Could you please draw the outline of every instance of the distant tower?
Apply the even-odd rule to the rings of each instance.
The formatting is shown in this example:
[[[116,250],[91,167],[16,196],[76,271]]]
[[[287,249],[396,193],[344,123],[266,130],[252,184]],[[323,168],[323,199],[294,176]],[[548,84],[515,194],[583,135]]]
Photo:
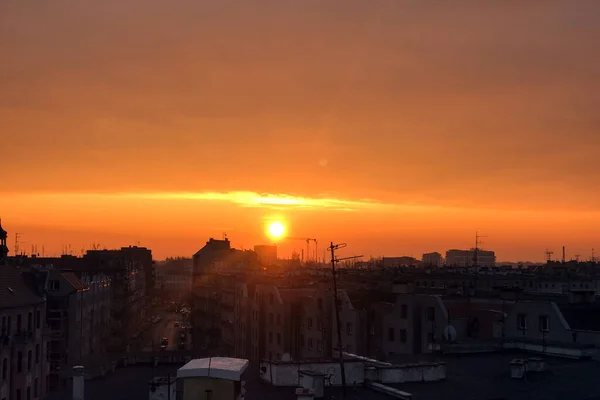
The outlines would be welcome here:
[[[0,221],[0,261],[5,260],[8,254],[8,248],[6,244],[7,238],[8,233],[3,229],[1,223],[1,218]]]

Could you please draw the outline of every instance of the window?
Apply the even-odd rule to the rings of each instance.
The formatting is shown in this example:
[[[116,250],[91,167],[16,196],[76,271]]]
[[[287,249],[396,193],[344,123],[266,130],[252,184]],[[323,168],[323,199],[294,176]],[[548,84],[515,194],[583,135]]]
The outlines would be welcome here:
[[[41,312],[42,311],[38,310],[36,312],[36,329],[40,329],[41,327]]]
[[[40,360],[40,344],[36,345],[35,354],[35,360],[36,364],[39,364]]]
[[[281,337],[280,333],[277,333],[276,338],[277,344],[280,345],[281,343]]]
[[[539,328],[541,332],[548,332],[549,330],[549,319],[547,315],[541,315],[539,318]]]
[[[29,312],[28,315],[28,322],[27,329],[30,333],[33,329],[33,316],[32,312]]]
[[[308,341],[308,349],[311,350],[313,349],[313,343],[312,338],[309,338]]]
[[[318,298],[318,309],[321,310],[323,309],[323,300],[320,298]]]
[[[406,343],[407,341],[407,333],[406,329],[401,329],[400,332],[400,342],[402,343]]]
[[[30,350],[28,351],[27,362],[27,370],[30,371],[32,367],[32,351]]]
[[[17,372],[22,372],[22,352],[18,352],[17,355]]]
[[[2,379],[5,380],[7,379],[8,367],[8,359],[6,358],[4,358],[2,365]]]
[[[435,308],[433,307],[428,307],[427,310],[427,320],[430,321],[435,321]]]
[[[273,341],[273,333],[271,332],[269,332],[269,343],[272,343]]]
[[[26,396],[27,400],[31,400],[31,387],[27,387]]]
[[[395,339],[395,335],[394,328],[388,328],[388,341],[393,342]]]
[[[323,351],[322,341],[321,340],[317,340],[317,350],[319,353]]]
[[[16,400],[21,400],[21,389],[16,389]]]
[[[401,319],[407,319],[408,309],[406,304],[402,304],[401,307]]]
[[[34,382],[34,397],[37,398],[38,396],[38,388],[39,382],[37,377]]]
[[[322,329],[322,324],[320,319],[317,319],[317,330],[321,331]]]
[[[22,325],[21,316],[19,313],[17,316],[17,332],[20,332],[22,328]]]
[[[307,321],[308,329],[310,330],[312,329],[313,323],[312,318],[308,318],[308,323]]]
[[[517,328],[520,330],[526,330],[527,328],[527,319],[525,314],[518,314],[517,317]]]
[[[11,316],[9,315],[7,319],[7,334],[11,334],[12,330],[11,332]]]
[[[348,336],[352,336],[353,334],[353,324],[351,322],[347,322],[346,325],[346,333]]]
[[[4,315],[2,318],[1,331],[1,335],[5,335],[7,333],[6,318]]]

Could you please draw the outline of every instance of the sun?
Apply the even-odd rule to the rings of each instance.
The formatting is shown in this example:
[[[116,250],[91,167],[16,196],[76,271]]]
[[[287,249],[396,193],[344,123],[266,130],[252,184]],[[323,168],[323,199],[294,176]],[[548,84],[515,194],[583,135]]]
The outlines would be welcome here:
[[[285,233],[285,227],[282,223],[278,221],[274,221],[268,225],[268,235],[274,238],[281,238]]]

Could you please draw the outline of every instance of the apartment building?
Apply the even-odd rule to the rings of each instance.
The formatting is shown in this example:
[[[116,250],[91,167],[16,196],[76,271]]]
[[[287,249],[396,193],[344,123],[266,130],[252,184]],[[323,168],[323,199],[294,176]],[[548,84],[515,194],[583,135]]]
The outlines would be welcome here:
[[[495,266],[496,260],[495,252],[486,250],[476,249],[465,250],[451,249],[446,252],[446,265],[450,266],[465,267],[479,266],[480,267],[491,267]]]
[[[89,364],[89,360],[107,352],[106,346],[110,331],[110,281],[107,276],[101,274],[93,275],[85,275],[80,280],[75,273],[69,271],[47,270],[47,282],[46,286],[47,300],[47,322],[50,333],[48,344],[48,360],[50,365],[49,382],[49,391],[65,387],[68,377],[61,375],[61,371],[69,371],[72,366]]]
[[[0,342],[0,399],[31,400],[42,398],[46,394],[48,366],[46,360],[47,344],[45,334],[45,301],[43,295],[43,286],[39,285],[34,276],[15,267],[7,265],[0,265],[0,317],[1,321]]]

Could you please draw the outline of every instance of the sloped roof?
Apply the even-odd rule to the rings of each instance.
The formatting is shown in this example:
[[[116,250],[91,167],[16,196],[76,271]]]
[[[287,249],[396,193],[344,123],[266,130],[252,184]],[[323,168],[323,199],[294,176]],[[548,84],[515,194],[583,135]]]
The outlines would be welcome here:
[[[600,304],[557,304],[560,310],[571,329],[577,330],[594,331],[600,331]]]
[[[44,300],[41,295],[36,292],[34,288],[28,285],[28,279],[24,276],[23,271],[15,267],[7,265],[0,265],[0,308],[10,308],[41,303],[45,301]]]
[[[61,275],[73,288],[76,291],[86,290],[86,285],[72,272],[65,272],[61,273]]]

